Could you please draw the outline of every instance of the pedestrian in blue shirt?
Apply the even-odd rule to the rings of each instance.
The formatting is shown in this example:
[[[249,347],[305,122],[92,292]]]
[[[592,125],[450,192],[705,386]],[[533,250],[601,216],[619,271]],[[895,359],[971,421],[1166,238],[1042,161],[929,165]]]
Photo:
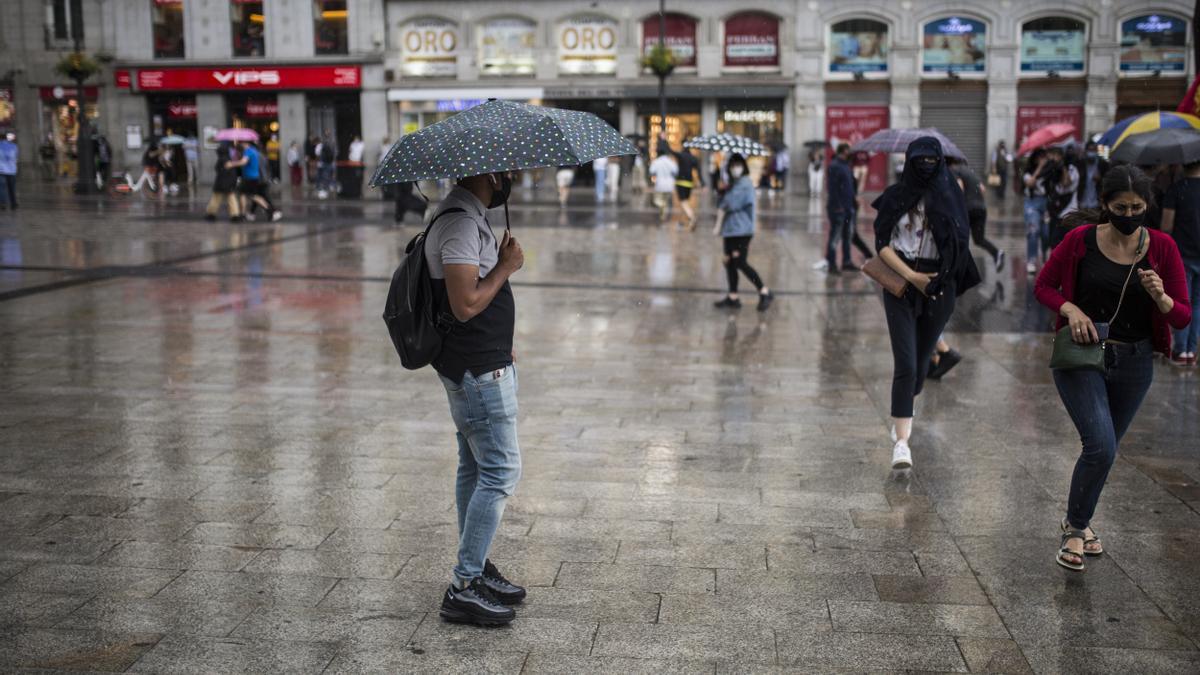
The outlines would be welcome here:
[[[256,208],[261,206],[273,221],[282,219],[282,212],[275,208],[269,197],[269,184],[263,179],[262,172],[263,157],[254,144],[243,140],[239,145],[242,151],[242,157],[235,161],[228,162],[226,166],[230,168],[242,167],[241,182],[239,189],[245,200],[242,211],[246,219],[253,221]]]
[[[4,205],[13,210],[18,209],[16,190],[16,180],[19,150],[15,140],[15,134],[9,131],[0,141],[0,205]]]
[[[747,162],[741,155],[733,154],[727,165],[731,184],[719,202],[720,217],[713,234],[719,234],[723,239],[724,262],[729,290],[725,298],[715,303],[716,308],[740,309],[742,303],[738,297],[739,271],[758,289],[759,299],[757,310],[764,311],[770,306],[774,296],[748,261],[749,246],[755,230],[756,210],[756,191],[750,178]]]

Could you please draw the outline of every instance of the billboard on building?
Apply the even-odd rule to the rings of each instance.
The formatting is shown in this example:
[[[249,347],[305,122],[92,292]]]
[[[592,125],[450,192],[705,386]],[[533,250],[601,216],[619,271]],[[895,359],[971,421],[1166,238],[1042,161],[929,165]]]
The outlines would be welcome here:
[[[725,19],[723,46],[725,67],[775,68],[779,67],[779,23],[776,17],[760,12],[743,12]]]
[[[889,127],[890,114],[888,106],[848,106],[829,106],[826,112],[825,129],[827,162],[840,143],[847,143],[852,146],[878,131]],[[868,175],[865,189],[869,191],[881,191],[886,187],[888,179],[888,155],[881,153],[871,154],[868,163]]]
[[[536,70],[535,46],[536,42],[536,24],[532,21],[516,17],[494,19],[484,22],[479,28],[479,67],[481,75],[533,75]]]
[[[558,25],[558,44],[559,72],[565,74],[592,74],[611,75],[616,73],[618,34],[618,25],[615,20],[599,16],[580,16],[566,19]]]
[[[1082,22],[1077,29],[1038,30],[1026,28],[1022,30],[1021,43],[1020,68],[1022,72],[1082,72],[1084,68],[1086,39]]]
[[[959,17],[949,17],[927,23],[924,28],[923,43],[923,72],[984,72],[986,68],[986,26],[983,22],[972,19]]]
[[[827,54],[830,71],[856,73],[887,72],[888,26],[881,22],[868,19],[853,19],[836,23],[831,26]]]
[[[415,19],[403,25],[400,32],[401,60],[401,71],[403,75],[411,77],[453,77],[457,71],[457,57],[459,41],[458,28],[453,22],[440,18],[429,17]]]
[[[686,15],[675,13],[665,13],[663,24],[663,43],[674,53],[677,68],[694,68],[696,64],[696,20]],[[642,53],[647,54],[658,44],[660,28],[659,16],[655,13],[642,21]]]
[[[1187,21],[1177,16],[1162,14],[1150,14],[1131,18],[1121,23],[1121,44],[1120,70],[1124,72],[1135,72],[1139,71],[1184,74],[1186,60]]]
[[[1074,126],[1077,131],[1073,139],[1078,141],[1082,138],[1083,120],[1083,107],[1066,105],[1028,105],[1018,107],[1017,112],[1015,142],[1014,147],[1020,147],[1027,137],[1035,131],[1050,124],[1066,123]]]

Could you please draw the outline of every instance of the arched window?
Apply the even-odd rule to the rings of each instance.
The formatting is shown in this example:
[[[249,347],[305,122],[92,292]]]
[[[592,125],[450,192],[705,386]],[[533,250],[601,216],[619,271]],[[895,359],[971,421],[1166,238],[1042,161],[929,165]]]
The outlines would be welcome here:
[[[1121,23],[1121,46],[1120,69],[1121,73],[1136,72],[1156,72],[1168,75],[1184,75],[1186,61],[1187,21],[1180,17],[1167,14],[1151,14],[1133,17]]]
[[[674,53],[676,68],[692,68],[696,66],[697,20],[684,14],[667,12],[662,19],[664,44]],[[653,14],[642,20],[642,55],[648,54],[652,48],[658,44],[660,28],[659,15]]]
[[[1085,69],[1086,47],[1086,29],[1083,21],[1067,17],[1046,17],[1026,22],[1022,27],[1020,61],[1020,69],[1022,73],[1056,72],[1061,73],[1082,73]]]
[[[520,75],[534,75],[536,68],[535,46],[536,42],[536,22],[520,17],[500,17],[484,21],[478,28],[479,62],[479,71],[481,75],[489,76]]]
[[[596,15],[581,15],[565,19],[559,23],[557,36],[558,42],[559,72],[565,74],[594,74],[611,75],[616,73],[618,38],[618,26],[616,21],[607,17]]]
[[[830,72],[861,73],[887,71],[888,36],[888,26],[884,22],[863,18],[840,21],[831,25],[827,47],[827,55]]]
[[[401,72],[408,77],[453,77],[457,71],[457,57],[459,41],[458,26],[452,21],[435,17],[425,17],[411,20],[401,26],[400,35]]]
[[[986,69],[986,24],[978,20],[955,16],[951,16],[927,22],[923,31],[922,68],[925,73],[947,72],[964,73],[978,72],[983,73]]]
[[[767,69],[779,67],[779,21],[777,17],[763,12],[742,12],[728,17],[723,24],[723,50],[725,67]]]

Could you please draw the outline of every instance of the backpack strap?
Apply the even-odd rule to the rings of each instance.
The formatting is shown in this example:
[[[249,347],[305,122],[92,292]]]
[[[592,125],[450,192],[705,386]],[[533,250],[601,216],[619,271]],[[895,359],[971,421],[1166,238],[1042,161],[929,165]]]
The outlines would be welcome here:
[[[434,215],[426,229],[424,234],[427,237],[435,222],[442,216],[446,214],[457,212],[465,213],[464,209],[460,207],[452,207],[438,212]]]

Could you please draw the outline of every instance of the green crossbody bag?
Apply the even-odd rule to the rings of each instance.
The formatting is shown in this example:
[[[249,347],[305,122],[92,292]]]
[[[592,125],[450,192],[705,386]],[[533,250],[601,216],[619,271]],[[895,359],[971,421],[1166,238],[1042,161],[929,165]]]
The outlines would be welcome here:
[[[1094,370],[1102,373],[1106,372],[1105,347],[1106,334],[1098,343],[1082,344],[1073,341],[1070,326],[1067,325],[1058,330],[1055,335],[1049,367],[1056,370]],[[1135,255],[1135,259],[1124,282],[1118,304],[1108,325],[1112,324],[1120,309],[1133,272],[1141,255],[1142,248],[1146,243],[1147,233],[1143,230]]]

